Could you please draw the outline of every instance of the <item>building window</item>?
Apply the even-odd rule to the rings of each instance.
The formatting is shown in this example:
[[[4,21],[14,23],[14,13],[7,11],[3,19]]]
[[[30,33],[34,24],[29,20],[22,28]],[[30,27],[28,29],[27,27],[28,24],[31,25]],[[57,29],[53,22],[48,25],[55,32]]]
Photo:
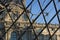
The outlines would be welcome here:
[[[57,40],[57,35],[54,35],[52,38],[52,40]]]
[[[0,30],[4,28],[4,23],[2,22],[0,22]]]
[[[10,40],[17,40],[19,32],[18,34],[18,31],[14,31],[11,33],[11,37]]]
[[[49,40],[49,35],[44,35],[44,40]]]
[[[49,40],[49,35],[40,34],[39,39],[40,40]],[[52,38],[52,40],[57,40],[57,36],[55,34]]]
[[[39,34],[41,35],[37,38],[40,40],[44,40],[44,35],[43,34]]]
[[[24,20],[27,21],[28,20],[27,16],[28,14],[28,18],[30,16],[28,12],[26,15],[26,11],[23,15]]]
[[[32,31],[31,30],[27,30],[29,31],[25,31],[27,32],[23,35],[22,40],[32,40]]]
[[[2,39],[2,35],[5,33],[5,29],[4,22],[0,22],[0,40],[3,40],[4,37],[5,40],[5,35]]]
[[[3,20],[5,18],[6,14],[6,9],[2,9],[1,11],[0,9],[0,20]]]
[[[15,21],[19,15],[17,10],[16,13],[12,12],[10,14],[12,20]]]
[[[27,17],[26,12],[23,16],[25,21],[26,19],[27,21]]]

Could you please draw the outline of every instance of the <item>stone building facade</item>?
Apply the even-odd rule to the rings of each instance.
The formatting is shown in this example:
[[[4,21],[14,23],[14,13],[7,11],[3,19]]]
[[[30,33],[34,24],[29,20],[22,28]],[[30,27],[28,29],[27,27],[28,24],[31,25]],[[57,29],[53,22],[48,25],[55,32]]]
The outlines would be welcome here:
[[[28,30],[25,29],[30,25],[30,24],[28,20],[28,18],[27,20],[25,15],[24,13],[12,27],[6,34],[3,38],[5,40],[18,40],[18,37],[25,31],[27,32],[22,36],[20,40],[33,40],[35,38],[34,33],[32,28],[31,28]],[[6,14],[5,13],[3,17],[2,15],[4,14],[1,15],[0,16],[0,39],[4,33],[9,29],[12,24],[23,11],[23,9],[19,8],[21,7],[16,6],[14,2],[17,0],[13,0],[13,2],[11,2],[8,8],[11,8],[11,12],[10,12]],[[49,38],[49,33],[46,27],[45,29],[38,38],[38,40],[48,40]],[[40,24],[34,23],[33,26],[36,33],[37,34],[44,28],[45,24]],[[55,32],[54,31],[60,26],[58,24],[50,24],[48,25],[51,35]],[[52,38],[52,40],[60,40],[60,30],[58,30]],[[23,3],[25,3],[25,0],[24,1]],[[5,9],[5,12],[4,13],[7,11]],[[17,5],[19,5],[18,2]],[[19,1],[19,3],[20,3],[20,2]],[[20,4],[20,6],[21,6],[21,5]],[[3,8],[4,8],[4,7],[3,6]],[[10,15],[9,16],[9,14],[10,14]],[[10,18],[10,16],[11,16],[11,17]],[[3,19],[2,20],[2,18],[3,18]],[[26,19],[26,20],[25,21],[25,19]]]

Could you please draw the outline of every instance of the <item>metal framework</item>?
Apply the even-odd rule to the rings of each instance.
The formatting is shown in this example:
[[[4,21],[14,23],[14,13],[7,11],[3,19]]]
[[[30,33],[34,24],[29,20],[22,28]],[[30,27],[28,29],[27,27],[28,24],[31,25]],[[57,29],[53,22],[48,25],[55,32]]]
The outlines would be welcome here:
[[[20,7],[21,9],[23,9],[23,12],[18,16],[17,19],[14,21],[11,19],[13,23],[9,26],[9,28],[4,32],[4,34],[2,35],[2,38],[5,37],[6,34],[13,26],[17,21],[24,14],[24,12],[26,12],[26,15],[29,21],[29,24],[31,25],[27,26],[26,30],[29,30],[30,28],[32,28],[32,30],[35,36],[35,38],[33,40],[38,40],[39,35],[44,31],[45,28],[47,28],[49,34],[49,40],[53,40],[51,38],[54,36],[55,33],[60,29],[60,18],[59,18],[59,12],[60,12],[60,10],[57,10],[56,3],[55,3],[55,0],[50,0],[49,3],[45,7],[43,10],[41,3],[40,3],[40,0],[37,0],[39,7],[40,7],[41,12],[39,12],[38,16],[33,21],[30,20],[30,17],[28,16],[28,12],[27,9],[32,5],[33,2],[36,0],[32,0],[27,7],[24,6],[23,2],[21,2],[21,4],[23,7]],[[55,9],[55,12],[56,12],[55,15],[53,15],[53,16],[48,23],[45,17],[44,13],[45,9],[51,4],[52,1]],[[33,25],[35,22],[42,15],[45,23],[45,27],[43,27],[43,29],[37,35],[34,29]],[[55,30],[55,32],[51,35],[48,25],[51,23],[52,20],[57,16],[58,22],[59,22],[59,25],[58,25],[59,27]],[[6,9],[7,12],[10,12],[11,11],[11,9],[7,9],[8,6],[9,6],[9,3],[8,2],[5,4],[0,1],[0,4],[3,5],[5,8],[3,8]],[[24,34],[26,33],[26,31],[23,31],[21,35],[20,34],[17,40],[20,40]],[[3,11],[0,11],[0,15],[2,14],[3,11],[5,11],[3,10]],[[46,2],[44,1],[44,2]],[[6,4],[8,4],[6,5]],[[8,11],[8,10],[10,10]],[[4,1],[5,2],[5,1]],[[18,5],[17,5],[18,6]],[[10,15],[10,14],[9,14]],[[33,14],[34,15],[34,14]],[[2,39],[1,40],[2,40]]]

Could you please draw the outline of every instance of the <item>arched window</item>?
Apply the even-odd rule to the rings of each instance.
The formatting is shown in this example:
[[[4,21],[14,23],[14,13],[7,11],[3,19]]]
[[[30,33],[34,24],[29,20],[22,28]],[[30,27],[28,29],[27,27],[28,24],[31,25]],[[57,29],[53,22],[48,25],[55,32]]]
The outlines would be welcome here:
[[[11,34],[10,40],[17,40],[18,36],[19,32],[18,34],[18,31],[13,31]]]

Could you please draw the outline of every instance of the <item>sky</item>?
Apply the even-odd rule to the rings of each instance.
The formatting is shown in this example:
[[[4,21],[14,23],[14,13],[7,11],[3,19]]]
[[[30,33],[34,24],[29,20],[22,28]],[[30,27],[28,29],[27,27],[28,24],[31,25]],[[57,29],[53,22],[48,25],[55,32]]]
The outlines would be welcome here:
[[[46,10],[44,11],[44,15],[46,14],[46,12],[49,13],[48,16],[45,16],[47,22],[47,24],[50,20],[55,15],[56,12],[55,12],[55,9],[53,4],[53,2],[50,3],[50,5],[46,8]],[[31,19],[35,19],[39,13],[41,12],[40,7],[39,7],[37,0],[34,0],[33,4],[30,7],[32,6],[31,12],[36,15],[33,15]],[[44,8],[50,2],[50,0],[40,0],[40,3],[41,3],[42,9],[44,9]],[[41,16],[40,15],[38,19],[35,21],[36,23],[45,23],[42,15]],[[58,24],[58,19],[57,19],[57,16],[51,21],[51,24]],[[58,0],[54,0],[56,4],[57,10],[59,10],[60,9],[60,2],[58,2]],[[26,0],[26,7],[31,2],[31,0]],[[46,1],[44,2],[44,1]],[[60,14],[60,13],[59,14]],[[30,14],[31,15],[31,14]],[[60,16],[60,15],[59,16]]]

